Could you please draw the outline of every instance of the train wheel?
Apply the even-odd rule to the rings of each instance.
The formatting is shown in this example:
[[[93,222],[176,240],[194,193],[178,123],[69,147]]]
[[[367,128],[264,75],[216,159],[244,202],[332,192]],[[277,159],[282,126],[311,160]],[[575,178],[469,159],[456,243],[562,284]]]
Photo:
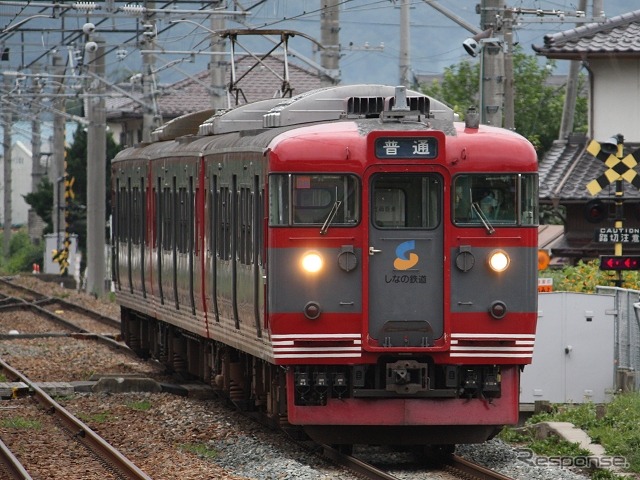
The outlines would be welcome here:
[[[331,446],[340,453],[344,455],[352,455],[353,453],[353,445],[351,444],[335,444]]]
[[[431,464],[439,464],[447,460],[450,455],[454,453],[456,445],[454,444],[439,444],[437,445],[428,445],[424,446],[422,453],[422,457],[425,462]]]

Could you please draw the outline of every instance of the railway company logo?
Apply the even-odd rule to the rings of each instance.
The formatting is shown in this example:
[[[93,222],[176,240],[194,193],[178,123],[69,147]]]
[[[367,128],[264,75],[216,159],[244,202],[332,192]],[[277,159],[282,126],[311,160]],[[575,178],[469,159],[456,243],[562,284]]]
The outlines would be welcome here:
[[[419,260],[419,256],[415,253],[410,251],[415,250],[415,240],[411,240],[402,243],[397,246],[396,251],[396,258],[394,262],[394,268],[397,270],[407,270],[413,267],[417,264]]]

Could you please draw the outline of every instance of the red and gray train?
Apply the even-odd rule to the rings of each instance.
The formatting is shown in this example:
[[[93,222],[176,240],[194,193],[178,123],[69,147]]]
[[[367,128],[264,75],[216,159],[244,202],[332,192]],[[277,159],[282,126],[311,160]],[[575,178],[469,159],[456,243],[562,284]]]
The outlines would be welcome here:
[[[239,406],[281,425],[301,426],[315,440],[336,445],[393,443],[419,445],[481,442],[518,419],[520,372],[532,360],[537,314],[537,253],[538,185],[536,151],[526,139],[509,130],[479,124],[472,109],[461,123],[448,106],[416,91],[376,84],[324,88],[284,99],[270,99],[224,111],[201,111],[172,120],[154,133],[154,141],[123,150],[112,162],[113,227],[113,273],[125,342],[140,355],[154,357],[185,377],[203,379]]]

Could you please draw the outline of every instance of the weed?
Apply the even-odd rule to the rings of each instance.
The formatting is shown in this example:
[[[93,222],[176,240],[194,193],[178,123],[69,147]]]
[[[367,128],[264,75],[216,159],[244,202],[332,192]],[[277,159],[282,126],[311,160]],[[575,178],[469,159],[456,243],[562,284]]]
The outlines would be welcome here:
[[[24,429],[28,429],[39,430],[42,428],[42,424],[38,421],[25,418],[21,417],[11,417],[2,419],[0,424],[5,428]]]

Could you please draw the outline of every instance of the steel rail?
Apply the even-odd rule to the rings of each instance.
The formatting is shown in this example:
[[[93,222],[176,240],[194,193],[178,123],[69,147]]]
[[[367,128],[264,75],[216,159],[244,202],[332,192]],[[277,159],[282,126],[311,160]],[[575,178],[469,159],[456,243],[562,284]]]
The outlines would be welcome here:
[[[337,464],[341,465],[358,474],[361,475],[370,480],[398,480],[398,478],[350,455],[344,454],[333,448],[327,445],[322,445],[322,455]]]
[[[48,306],[52,304],[59,304],[66,308],[83,314],[108,326],[119,328],[121,324],[120,320],[102,314],[98,312],[57,297],[49,297],[32,303],[42,306]]]
[[[43,299],[47,298],[47,295],[42,294],[36,291],[24,286],[13,283],[6,278],[0,278],[0,283],[4,284],[9,288],[34,296],[34,301]]]
[[[42,389],[8,364],[0,359],[0,367],[13,377],[28,385],[33,394],[36,401],[56,416],[75,439],[87,447],[109,465],[116,469],[123,478],[134,480],[153,480],[149,476],[128,459],[119,451],[107,442],[89,427],[59,404]]]
[[[0,438],[0,473],[4,472],[10,475],[17,480],[32,480],[32,478],[19,460],[15,457],[11,451]]]
[[[513,480],[512,477],[506,476],[482,466],[462,458],[456,455],[452,454],[446,463],[450,468],[456,472],[460,472],[475,480]]]
[[[32,303],[38,306],[40,305],[45,306],[57,303],[68,309],[84,314],[89,317],[102,323],[114,327],[119,328],[121,323],[120,320],[107,316],[95,311],[68,301],[56,296],[48,296],[28,287],[16,284],[5,278],[0,278],[0,283],[32,296],[35,299],[26,303]]]

